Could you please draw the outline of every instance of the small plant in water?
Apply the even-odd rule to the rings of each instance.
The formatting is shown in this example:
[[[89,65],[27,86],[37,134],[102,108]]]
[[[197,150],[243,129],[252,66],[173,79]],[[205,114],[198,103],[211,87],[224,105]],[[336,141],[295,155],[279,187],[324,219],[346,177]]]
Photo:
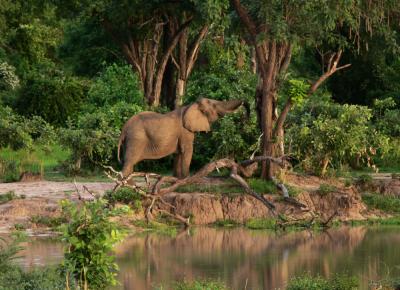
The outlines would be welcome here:
[[[68,201],[62,201],[62,207],[63,215],[70,222],[63,226],[63,240],[67,245],[65,253],[65,264],[67,271],[67,275],[72,274],[78,282],[82,289],[103,289],[110,285],[114,285],[117,283],[116,278],[117,266],[114,262],[114,256],[109,254],[116,243],[122,239],[122,235],[115,224],[109,220],[110,212],[106,207],[106,200],[100,199],[93,202],[77,205]]]

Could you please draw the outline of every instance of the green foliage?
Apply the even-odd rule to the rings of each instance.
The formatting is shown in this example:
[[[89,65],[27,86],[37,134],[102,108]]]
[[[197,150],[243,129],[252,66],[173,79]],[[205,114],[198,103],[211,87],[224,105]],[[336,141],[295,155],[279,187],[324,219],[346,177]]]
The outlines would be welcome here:
[[[75,117],[79,111],[84,100],[87,89],[85,81],[75,77],[56,76],[48,78],[48,76],[44,77],[41,72],[33,74],[26,81],[21,90],[21,92],[17,99],[16,106],[19,112],[24,115],[29,116],[37,115],[42,117],[43,119],[52,124],[65,125],[68,117]]]
[[[54,128],[40,117],[35,116],[30,119],[25,118],[13,112],[11,108],[7,107],[0,107],[0,148],[8,147],[8,146],[15,150],[22,148],[32,149],[33,143],[40,145],[49,145],[54,143],[55,136],[55,132]]]
[[[301,277],[296,277],[290,280],[287,287],[287,290],[354,290],[358,289],[359,283],[357,278],[346,275],[336,275],[329,279],[325,279],[319,276],[313,277],[308,274]]]
[[[288,81],[289,85],[288,92],[288,98],[290,98],[293,102],[295,104],[299,106],[301,106],[304,102],[308,92],[310,85],[301,80],[292,79]]]
[[[114,205],[117,203],[121,203],[125,204],[130,205],[135,209],[140,209],[141,207],[141,197],[139,193],[130,188],[126,187],[121,188],[114,192],[112,191],[107,191],[104,196],[103,198],[108,201],[109,204]]]
[[[195,168],[206,163],[211,159],[215,159],[223,157],[233,157],[239,160],[247,159],[256,148],[255,147],[259,133],[257,126],[257,119],[254,110],[253,101],[255,92],[256,76],[247,70],[239,70],[233,65],[223,64],[219,64],[215,67],[210,67],[209,70],[193,73],[190,80],[185,97],[185,102],[190,103],[195,101],[200,97],[205,97],[218,100],[226,100],[232,98],[246,100],[251,104],[251,114],[248,120],[244,117],[244,111],[236,112],[232,114],[228,114],[213,124],[211,133],[197,134],[195,141],[193,161]]]
[[[34,269],[30,271],[26,271],[12,263],[12,260],[17,256],[19,251],[23,249],[20,244],[25,238],[20,232],[14,232],[9,240],[0,239],[0,290],[34,290],[38,289],[49,290],[62,290],[66,289],[66,284],[65,286],[66,278],[61,273],[60,269],[52,268],[48,268]],[[74,281],[69,281],[70,289],[75,289]]]
[[[269,229],[273,230],[276,229],[276,220],[271,218],[251,218],[253,219],[249,219],[245,224],[246,227],[250,229]]]
[[[14,191],[10,191],[3,194],[0,194],[0,204],[2,204],[6,203],[10,201],[18,198],[16,194],[15,195]]]
[[[324,196],[322,195],[327,195],[329,193],[333,193],[337,191],[337,188],[335,186],[328,184],[321,184],[317,191],[318,194]]]
[[[373,179],[371,175],[369,174],[363,174],[359,176],[358,175],[357,182],[358,183],[364,185],[368,185],[372,183],[373,181]]]
[[[185,282],[180,282],[175,284],[172,289],[175,290],[226,290],[228,289],[223,283],[214,281],[197,281],[189,282],[183,281]]]
[[[77,119],[68,121],[67,128],[60,130],[60,144],[72,151],[72,156],[69,165],[71,171],[79,171],[81,167],[92,168],[99,164],[106,164],[113,160],[116,164],[117,154],[117,145],[123,123],[133,115],[141,111],[143,108],[133,104],[129,105],[123,102],[120,102],[111,107],[104,107],[92,113],[87,113],[80,115]]]
[[[46,226],[50,228],[56,228],[67,222],[66,218],[61,216],[62,217],[55,217],[47,216],[35,215],[30,218],[30,222],[35,224],[37,225],[41,225]]]
[[[20,81],[15,71],[15,67],[14,67],[10,65],[6,62],[0,62],[0,91],[3,90],[13,90],[19,87],[20,83]]]
[[[10,182],[19,181],[22,174],[25,173],[31,173],[43,177],[44,173],[43,165],[41,161],[37,160],[33,155],[28,155],[26,159],[19,160],[15,159],[8,159],[4,158],[4,159],[0,157],[0,179],[4,182]]]
[[[3,182],[14,182],[19,180],[20,178],[20,171],[18,167],[18,163],[14,160],[10,160],[0,159],[0,180]]]
[[[273,194],[277,193],[277,188],[275,184],[271,181],[268,181],[261,179],[252,178],[248,180],[248,182],[251,188],[255,191],[259,193],[266,193]]]
[[[364,165],[372,166],[371,157],[378,153],[383,154],[387,151],[388,139],[370,126],[370,120],[372,116],[371,110],[366,107],[351,105],[340,105],[332,102],[328,99],[319,100],[315,98],[310,98],[302,108],[296,108],[290,118],[289,122],[290,126],[286,135],[287,144],[289,144],[294,156],[299,162],[301,167],[307,172],[318,174],[325,174],[328,168],[340,169],[342,167],[348,165],[356,167]]]
[[[63,234],[63,241],[67,244],[67,248],[65,252],[65,266],[78,281],[81,286],[88,285],[93,289],[102,289],[109,285],[116,285],[116,276],[117,266],[114,262],[114,256],[109,254],[116,242],[121,240],[122,236],[115,224],[109,220],[110,212],[105,206],[106,202],[100,199],[93,202],[81,205],[77,205],[68,201],[62,201],[62,207],[63,215],[69,222],[63,226],[62,230]]]
[[[400,212],[400,198],[395,196],[388,196],[380,194],[363,194],[362,197],[363,202],[370,208],[377,209],[379,209],[385,212],[391,213],[395,213],[399,214]]]
[[[117,103],[123,102],[127,104],[135,104],[141,106],[145,105],[142,92],[140,90],[137,75],[133,73],[131,67],[127,65],[118,66],[118,65],[114,63],[106,68],[93,83],[88,93],[88,101],[96,110],[98,107],[111,106]]]

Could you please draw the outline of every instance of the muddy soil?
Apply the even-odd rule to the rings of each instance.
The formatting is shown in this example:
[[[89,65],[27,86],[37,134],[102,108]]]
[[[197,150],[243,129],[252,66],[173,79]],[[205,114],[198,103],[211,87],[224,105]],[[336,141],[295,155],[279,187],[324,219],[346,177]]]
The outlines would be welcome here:
[[[0,233],[9,231],[14,228],[15,223],[21,225],[38,233],[45,229],[37,229],[35,224],[30,223],[30,219],[34,216],[54,217],[60,215],[59,202],[63,199],[78,200],[75,184],[71,182],[34,181],[36,182],[26,182],[0,183],[0,195],[12,191],[18,198],[0,205]],[[76,184],[79,190],[83,194],[82,198],[86,198],[88,194],[83,189],[84,185],[93,193],[102,194],[107,190],[113,189],[114,183],[98,182],[77,182]]]

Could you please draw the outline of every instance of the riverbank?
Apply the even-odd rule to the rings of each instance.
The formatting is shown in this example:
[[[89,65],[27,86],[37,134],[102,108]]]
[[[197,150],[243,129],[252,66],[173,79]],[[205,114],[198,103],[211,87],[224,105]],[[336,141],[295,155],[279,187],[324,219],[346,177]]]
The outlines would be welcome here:
[[[363,221],[374,219],[383,219],[393,216],[382,208],[370,205],[379,201],[369,198],[370,204],[369,208],[365,205],[361,192],[379,192],[379,198],[400,196],[400,181],[395,178],[376,178],[350,183],[346,180],[330,179],[323,179],[313,176],[306,176],[292,173],[285,176],[285,184],[289,189],[291,199],[285,199],[274,187],[256,180],[251,182],[252,186],[268,200],[276,206],[275,214],[288,220],[318,221],[322,223],[332,221],[340,222]],[[115,184],[104,182],[80,182],[75,184],[71,182],[61,182],[40,181],[34,182],[0,183],[0,195],[5,201],[0,203],[0,232],[9,232],[15,229],[24,229],[30,234],[35,235],[51,232],[54,227],[61,223],[59,201],[66,198],[77,203],[80,199],[93,198],[88,192],[102,196],[107,190],[111,190]],[[266,208],[264,204],[251,196],[245,194],[233,184],[218,178],[208,178],[206,184],[193,185],[165,195],[164,199],[171,204],[173,208],[161,205],[159,209],[190,218],[190,224],[195,225],[204,225],[223,224],[229,222],[240,224],[244,224],[254,220],[267,220],[274,217],[271,211]],[[124,225],[134,227],[138,225],[137,221],[145,218],[140,206],[122,219]],[[78,187],[80,194],[76,193]],[[6,200],[8,194],[10,200]]]

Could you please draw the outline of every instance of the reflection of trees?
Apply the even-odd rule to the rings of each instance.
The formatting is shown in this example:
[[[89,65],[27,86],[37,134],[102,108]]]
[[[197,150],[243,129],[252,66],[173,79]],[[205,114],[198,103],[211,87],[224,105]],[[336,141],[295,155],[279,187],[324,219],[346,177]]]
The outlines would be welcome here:
[[[225,230],[210,228],[197,228],[195,234],[191,236],[185,233],[173,238],[156,235],[149,235],[142,237],[132,237],[117,249],[118,262],[121,269],[121,276],[125,289],[150,289],[156,285],[170,281],[185,279],[190,280],[205,277],[225,280],[234,289],[243,289],[247,279],[249,289],[257,288],[270,289],[281,286],[293,275],[302,273],[308,270],[327,275],[336,270],[339,256],[349,256],[364,238],[366,230],[362,228],[343,228],[322,233],[299,232],[282,235],[260,231],[251,231],[241,228],[230,230]]]
[[[29,269],[39,265],[43,266],[46,265],[55,265],[61,262],[63,258],[63,244],[56,240],[47,238],[31,238],[26,242],[21,244],[23,249],[17,255],[16,263],[20,265],[25,269]]]

